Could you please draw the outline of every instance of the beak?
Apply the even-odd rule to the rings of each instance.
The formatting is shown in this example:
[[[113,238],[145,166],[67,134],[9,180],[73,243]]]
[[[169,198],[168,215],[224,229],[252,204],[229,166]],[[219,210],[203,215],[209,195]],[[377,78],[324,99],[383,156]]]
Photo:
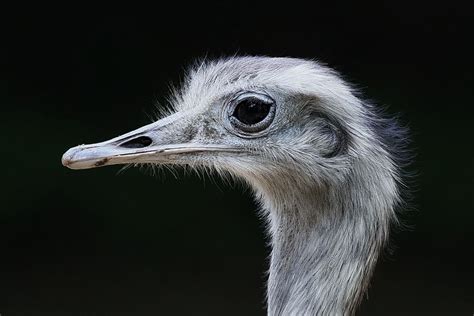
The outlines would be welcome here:
[[[76,146],[66,151],[62,157],[62,164],[71,169],[86,169],[110,165],[141,163],[176,163],[184,155],[193,153],[212,152],[238,152],[238,148],[226,146],[219,144],[206,144],[193,142],[189,142],[189,139],[193,139],[189,133],[189,125],[194,123],[184,123],[182,117],[177,113],[163,119],[107,141],[94,144]]]

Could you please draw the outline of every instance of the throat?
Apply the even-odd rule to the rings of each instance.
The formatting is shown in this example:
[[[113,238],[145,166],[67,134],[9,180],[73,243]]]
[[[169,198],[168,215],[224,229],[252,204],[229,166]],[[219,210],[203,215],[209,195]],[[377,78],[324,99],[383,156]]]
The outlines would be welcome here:
[[[384,216],[378,217],[373,214],[384,214],[379,210],[375,210],[373,205],[357,208],[350,198],[346,202],[342,202],[337,205],[332,205],[320,201],[300,202],[290,207],[269,210],[272,250],[267,293],[269,315],[349,315],[353,314],[359,303],[366,288],[380,251],[386,239],[389,221]]]

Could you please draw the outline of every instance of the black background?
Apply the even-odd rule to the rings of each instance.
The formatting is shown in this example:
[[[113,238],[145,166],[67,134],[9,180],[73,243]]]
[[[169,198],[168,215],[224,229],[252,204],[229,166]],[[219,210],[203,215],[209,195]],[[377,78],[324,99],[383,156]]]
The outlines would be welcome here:
[[[50,314],[69,315],[264,315],[264,285],[268,251],[252,197],[245,188],[223,184],[218,180],[165,172],[153,178],[134,168],[118,174],[119,166],[76,172],[60,166],[61,154],[71,146],[105,140],[147,123],[157,101],[164,104],[170,83],[178,84],[186,67],[197,58],[244,54],[316,58],[339,70],[370,99],[389,108],[389,113],[399,113],[411,129],[416,159],[410,168],[418,173],[412,186],[414,211],[405,213],[405,220],[412,228],[394,234],[392,253],[386,254],[378,265],[368,296],[358,314],[363,315],[471,315],[474,311],[473,243],[474,239],[473,179],[474,175],[472,129],[473,87],[471,9],[454,1],[438,5],[432,2],[406,4],[390,2],[298,6],[292,3],[255,4],[248,2],[191,6],[184,3],[148,8],[116,14],[109,8],[47,8],[2,12],[0,104],[2,180],[0,218],[0,313],[5,316]]]

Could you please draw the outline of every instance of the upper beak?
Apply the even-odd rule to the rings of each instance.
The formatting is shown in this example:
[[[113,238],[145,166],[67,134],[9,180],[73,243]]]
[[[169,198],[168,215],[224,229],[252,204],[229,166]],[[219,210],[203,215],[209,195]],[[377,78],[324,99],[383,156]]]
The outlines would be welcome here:
[[[174,155],[200,152],[217,151],[238,151],[238,149],[218,144],[203,144],[185,141],[189,139],[189,135],[183,135],[185,128],[179,128],[188,124],[176,123],[180,121],[179,115],[175,114],[168,117],[125,134],[107,141],[94,144],[76,146],[66,151],[62,157],[62,164],[67,167],[73,169],[86,169],[109,165],[136,163],[162,163],[171,162],[177,157]]]

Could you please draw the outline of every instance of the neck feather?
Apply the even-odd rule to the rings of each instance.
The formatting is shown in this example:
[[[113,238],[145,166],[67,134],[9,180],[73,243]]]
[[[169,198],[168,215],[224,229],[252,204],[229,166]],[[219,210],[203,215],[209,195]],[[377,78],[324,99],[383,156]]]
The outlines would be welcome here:
[[[391,176],[381,169],[371,181],[360,182],[358,175],[371,170],[364,170],[364,165],[359,165],[350,179],[337,186],[328,186],[328,190],[320,187],[303,187],[289,199],[288,188],[281,188],[280,192],[276,192],[274,186],[271,194],[260,185],[258,190],[269,218],[272,251],[268,285],[268,315],[350,315],[354,313],[366,289],[380,251],[385,243],[393,216],[393,206],[397,195],[395,182]]]

